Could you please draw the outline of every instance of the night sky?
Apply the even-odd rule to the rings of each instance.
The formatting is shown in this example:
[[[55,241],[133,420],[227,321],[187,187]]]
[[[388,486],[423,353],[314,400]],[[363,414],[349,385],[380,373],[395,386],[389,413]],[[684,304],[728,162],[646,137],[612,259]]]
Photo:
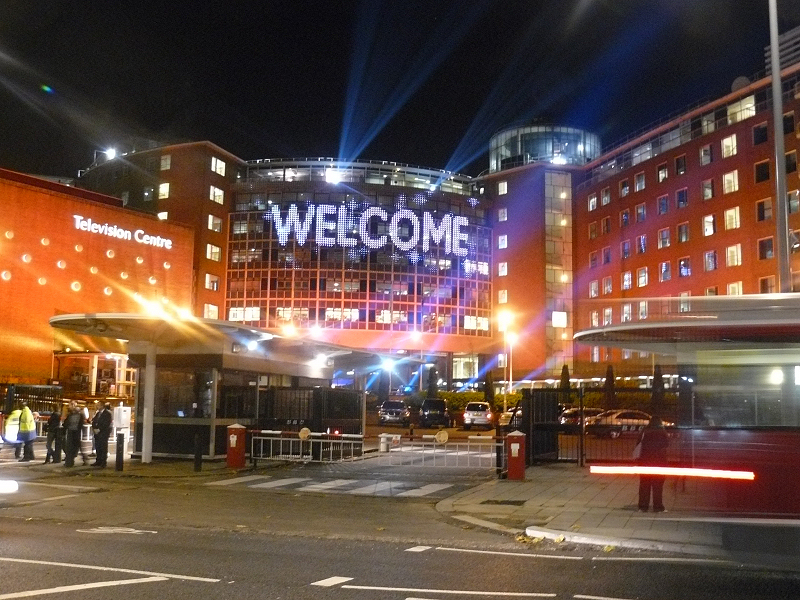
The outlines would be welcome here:
[[[495,0],[349,1],[345,0],[167,1],[0,0],[0,167],[38,174],[73,176],[92,162],[95,151],[114,145],[121,150],[186,141],[209,140],[243,159],[317,157],[388,160],[476,175],[488,167],[488,139],[500,128],[537,119],[586,128],[599,134],[605,147],[694,103],[726,94],[736,76],[751,76],[764,70],[763,48],[769,44],[768,0]],[[800,24],[800,1],[778,0],[781,33]]]

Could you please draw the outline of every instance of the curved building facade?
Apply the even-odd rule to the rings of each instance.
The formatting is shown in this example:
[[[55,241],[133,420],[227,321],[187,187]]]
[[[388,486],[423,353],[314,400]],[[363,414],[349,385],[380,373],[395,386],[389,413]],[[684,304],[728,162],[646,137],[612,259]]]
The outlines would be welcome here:
[[[495,134],[490,141],[490,172],[495,172],[532,163],[543,162],[559,165],[583,165],[597,158],[601,153],[601,144],[599,136],[581,129],[551,124],[532,124],[506,128]]]

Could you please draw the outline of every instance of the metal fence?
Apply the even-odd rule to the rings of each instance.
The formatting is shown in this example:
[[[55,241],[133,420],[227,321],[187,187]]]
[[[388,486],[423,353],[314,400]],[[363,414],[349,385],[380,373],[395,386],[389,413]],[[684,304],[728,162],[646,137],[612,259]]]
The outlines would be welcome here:
[[[339,462],[356,460],[363,457],[364,449],[364,437],[356,434],[344,434],[336,435],[324,433],[310,433],[306,438],[297,432],[290,432],[267,430],[251,431],[251,444],[250,455],[252,463],[256,467],[259,460],[271,460],[301,462]]]
[[[466,438],[451,438],[444,442],[437,441],[435,435],[424,435],[420,437],[408,438],[398,435],[383,434],[381,438],[380,450],[380,458],[384,464],[391,466],[422,467],[494,468],[501,472],[506,471],[506,462],[505,445],[502,438],[483,436],[470,436]]]

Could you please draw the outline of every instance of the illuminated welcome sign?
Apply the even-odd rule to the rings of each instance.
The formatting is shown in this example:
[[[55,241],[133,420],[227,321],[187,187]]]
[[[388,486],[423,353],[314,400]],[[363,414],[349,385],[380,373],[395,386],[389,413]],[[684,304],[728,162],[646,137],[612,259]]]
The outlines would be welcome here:
[[[279,243],[284,247],[293,233],[298,245],[304,246],[312,229],[315,234],[314,238],[318,246],[351,248],[361,244],[372,251],[382,248],[390,242],[399,250],[407,252],[413,250],[421,242],[423,252],[428,252],[432,243],[444,247],[445,254],[452,254],[458,257],[467,257],[468,249],[464,246],[468,236],[461,230],[469,225],[467,217],[445,213],[437,223],[432,213],[424,212],[420,215],[409,209],[399,209],[390,217],[387,211],[379,207],[369,207],[356,217],[348,207],[325,204],[307,207],[305,214],[301,216],[296,204],[291,204],[284,219],[278,206],[271,207],[273,221]],[[370,232],[373,219],[388,224],[388,234],[373,237]],[[407,225],[408,233],[401,233]]]
[[[107,223],[96,223],[89,218],[85,218],[79,215],[73,215],[74,223],[75,228],[90,233],[109,237],[122,240],[132,240],[138,243],[155,247],[168,249],[172,249],[173,243],[171,239],[161,237],[147,234],[141,228],[133,231],[114,225]]]

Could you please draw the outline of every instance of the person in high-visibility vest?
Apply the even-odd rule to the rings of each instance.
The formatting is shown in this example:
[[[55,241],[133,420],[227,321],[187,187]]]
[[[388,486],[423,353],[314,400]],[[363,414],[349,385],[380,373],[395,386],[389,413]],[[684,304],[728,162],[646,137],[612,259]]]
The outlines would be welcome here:
[[[18,440],[19,428],[19,424],[21,412],[21,408],[16,408],[6,416],[3,437],[4,442],[14,447],[15,449],[15,458],[20,458],[22,447],[22,443]]]
[[[37,437],[36,430],[36,424],[34,416],[27,403],[23,401],[21,411],[19,422],[19,429],[18,440],[24,442],[23,455],[19,462],[28,462],[34,460],[34,451],[33,444]]]

